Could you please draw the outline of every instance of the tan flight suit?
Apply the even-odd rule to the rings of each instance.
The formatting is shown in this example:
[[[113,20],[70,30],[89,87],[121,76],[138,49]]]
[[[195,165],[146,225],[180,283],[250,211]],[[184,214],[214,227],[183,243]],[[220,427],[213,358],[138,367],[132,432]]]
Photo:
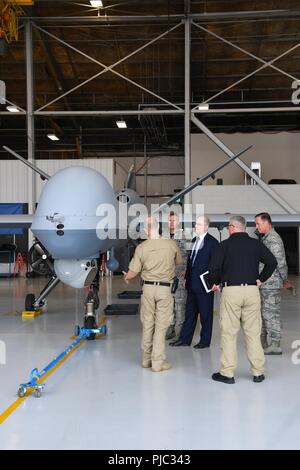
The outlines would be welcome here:
[[[257,286],[239,286],[223,287],[220,306],[221,351],[221,365],[220,372],[223,376],[232,377],[237,366],[237,337],[241,326],[242,327],[246,341],[247,356],[250,363],[253,376],[261,376],[264,372],[264,367],[265,359],[260,339],[260,335],[262,322],[260,310],[261,310],[261,304],[259,290]]]
[[[174,298],[171,292],[171,287],[156,285],[148,285],[144,284],[141,300],[141,319],[143,326],[142,340],[143,360],[143,365],[149,364],[154,369],[158,369],[163,366],[166,360],[165,351],[165,338],[166,332],[173,319]],[[143,281],[163,282],[172,284],[173,279],[175,275],[175,266],[182,263],[180,251],[176,243],[172,240],[159,238],[146,240],[136,248],[134,256],[129,265],[129,270],[141,274]]]

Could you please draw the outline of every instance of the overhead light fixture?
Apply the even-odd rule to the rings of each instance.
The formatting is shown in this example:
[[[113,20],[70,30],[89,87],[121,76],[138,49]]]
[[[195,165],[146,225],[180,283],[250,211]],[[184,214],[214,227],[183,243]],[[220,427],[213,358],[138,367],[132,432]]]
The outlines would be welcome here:
[[[201,104],[196,108],[200,111],[204,111],[209,110],[209,104]]]
[[[12,113],[19,113],[20,111],[17,107],[13,105],[10,105],[6,107],[7,110]]]
[[[116,123],[119,129],[120,128],[127,128],[127,126],[126,121],[122,120],[118,120],[117,122],[116,120]]]
[[[51,140],[54,141],[58,141],[60,140],[59,137],[58,137],[53,133],[49,133],[48,135],[47,133],[47,137]]]
[[[90,2],[91,6],[95,8],[99,8],[103,7],[103,3],[102,0],[90,0]]]

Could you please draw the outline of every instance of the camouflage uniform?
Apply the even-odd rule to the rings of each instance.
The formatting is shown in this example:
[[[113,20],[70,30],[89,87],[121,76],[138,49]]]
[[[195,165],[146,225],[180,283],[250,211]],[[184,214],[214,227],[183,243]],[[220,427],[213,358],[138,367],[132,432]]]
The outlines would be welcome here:
[[[278,346],[280,349],[281,331],[280,304],[281,302],[281,289],[285,280],[287,280],[288,270],[286,261],[284,245],[280,236],[273,228],[269,232],[262,237],[262,242],[272,253],[275,257],[278,264],[272,276],[267,281],[263,283],[260,289],[261,295],[262,317],[262,339],[263,345],[266,349],[268,345],[268,339],[273,344]]]
[[[184,322],[185,318],[186,301],[187,297],[187,292],[185,288],[185,279],[179,276],[181,272],[185,271],[186,267],[188,253],[186,244],[187,244],[186,239],[182,230],[177,230],[174,235],[173,239],[177,244],[180,250],[181,255],[183,260],[183,264],[177,265],[175,274],[179,279],[178,288],[174,296],[174,317],[172,322],[167,331],[166,336],[167,340],[171,339],[178,340],[181,332],[182,326]]]

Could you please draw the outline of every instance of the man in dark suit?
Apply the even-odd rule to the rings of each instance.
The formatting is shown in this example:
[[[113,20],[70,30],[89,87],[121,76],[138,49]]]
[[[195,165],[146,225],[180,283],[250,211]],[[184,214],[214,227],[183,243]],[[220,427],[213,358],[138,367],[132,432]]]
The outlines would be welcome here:
[[[213,292],[207,293],[200,279],[200,275],[207,271],[212,254],[218,245],[218,241],[208,233],[209,224],[209,220],[207,216],[199,216],[196,221],[196,236],[193,240],[192,248],[187,261],[187,267],[185,277],[186,281],[187,297],[185,320],[181,332],[179,339],[170,343],[171,346],[190,346],[196,326],[198,315],[200,313],[201,330],[199,343],[193,347],[197,349],[209,348],[211,340],[213,321],[213,308],[214,296]]]

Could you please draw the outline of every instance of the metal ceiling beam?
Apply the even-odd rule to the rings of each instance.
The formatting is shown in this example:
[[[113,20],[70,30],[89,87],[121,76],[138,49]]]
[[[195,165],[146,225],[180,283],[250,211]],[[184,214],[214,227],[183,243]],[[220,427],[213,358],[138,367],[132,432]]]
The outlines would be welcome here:
[[[159,110],[107,110],[99,111],[95,110],[87,111],[39,111],[35,111],[33,115],[40,116],[58,116],[99,116],[130,115],[134,116],[139,115],[183,115],[185,110],[165,109]],[[192,112],[195,114],[207,114],[238,113],[242,114],[253,113],[295,112],[299,113],[300,109],[299,106],[293,106],[269,107],[226,108],[220,108],[204,110],[196,110]],[[13,115],[9,112],[0,111],[0,115],[18,117],[22,117],[26,116],[26,113],[17,113]]]
[[[191,21],[188,15],[190,12],[190,0],[185,0],[185,8],[187,16],[185,20],[185,88],[184,122],[184,136],[185,158],[185,188],[191,184],[191,134],[190,130],[191,124],[190,105],[191,93],[191,79],[190,75],[191,71]],[[191,202],[191,193],[186,193],[184,200],[185,204],[189,205]]]
[[[275,58],[260,67],[247,75],[241,79],[235,82],[221,91],[217,93],[200,104],[204,104],[208,103],[217,97],[229,90],[233,88],[237,85],[243,82],[254,75],[258,73],[259,71],[264,69],[270,65],[284,56],[288,54],[297,48],[300,47],[300,43],[298,43],[298,44],[289,49]]]
[[[155,22],[167,22],[167,23],[180,21],[185,19],[186,15],[181,14],[161,15],[130,15],[114,16],[110,15],[104,16],[51,16],[43,17],[29,16],[24,18],[35,22],[62,23],[87,24],[94,23],[98,24],[121,23]],[[236,20],[243,19],[256,19],[261,18],[267,21],[274,18],[286,18],[291,17],[295,18],[300,17],[300,10],[282,9],[276,10],[246,11],[221,12],[205,13],[192,13],[188,15],[190,19],[200,20],[204,22],[213,20],[230,19]]]
[[[215,94],[200,104],[207,104],[215,98],[228,91],[236,86],[259,72],[267,67],[272,66],[272,64],[288,54],[299,47],[300,43],[298,43],[283,53],[271,60],[267,62],[254,56],[257,60],[263,62],[263,65],[257,69],[247,75],[219,92]],[[236,46],[223,38],[219,37],[220,40],[230,44],[232,46],[248,54],[248,53],[238,46]],[[297,80],[297,77],[290,76],[293,80]],[[197,105],[196,107],[191,111],[195,111],[197,109]],[[196,23],[192,23],[196,26],[199,27]],[[281,69],[277,69],[277,70],[282,72]],[[209,33],[211,31],[205,30]],[[202,29],[202,27],[199,28]]]
[[[240,108],[222,108],[205,110],[197,110],[193,111],[194,113],[209,114],[232,113],[266,113],[270,112],[271,113],[275,112],[279,113],[284,112],[295,112],[299,113],[300,111],[300,107],[295,105],[294,106],[280,107],[274,107]]]
[[[58,91],[61,92],[65,89],[64,82],[61,71],[59,69],[54,57],[50,48],[46,46],[44,39],[41,32],[37,29],[35,29],[35,33],[40,41],[46,60],[50,72],[53,78],[56,85]],[[66,98],[64,98],[64,103],[67,110],[71,110],[70,104]],[[74,118],[71,119],[74,129],[78,129],[79,125]]]
[[[33,114],[43,116],[99,116],[120,115],[159,115],[166,114],[173,115],[180,114],[178,115],[184,114],[184,110],[180,109],[172,109],[158,110],[152,109],[154,110],[108,110],[100,111],[96,110],[86,111],[35,111]]]
[[[64,97],[86,84],[105,73],[109,71],[124,79],[135,86],[148,93],[169,105],[175,108],[180,109],[175,105],[169,101],[158,95],[150,90],[135,82],[122,74],[114,70],[115,67],[134,55],[141,51],[150,45],[154,43],[172,31],[179,27],[183,23],[178,23],[178,24],[152,39],[152,40],[132,52],[123,58],[111,65],[107,66],[99,61],[88,55],[84,53],[78,49],[54,35],[36,25],[35,26],[38,30],[42,31],[49,36],[55,39],[59,42],[95,63],[104,68],[100,72],[96,74],[67,92],[63,94],[58,97],[37,110],[38,111],[42,110]]]
[[[288,73],[277,67],[272,64],[270,64],[256,55],[250,52],[249,52],[241,47],[222,37],[198,24],[194,22],[192,22],[192,24],[201,30],[227,44],[258,61],[266,65],[268,64],[268,66],[273,69],[290,78],[293,80],[297,80],[298,78]]]
[[[26,112],[25,110],[23,111],[18,113],[14,113],[7,111],[0,111],[0,115],[5,116],[24,116],[22,117],[26,116]],[[11,104],[14,106],[17,106],[13,104]],[[8,100],[7,103],[9,103]]]

